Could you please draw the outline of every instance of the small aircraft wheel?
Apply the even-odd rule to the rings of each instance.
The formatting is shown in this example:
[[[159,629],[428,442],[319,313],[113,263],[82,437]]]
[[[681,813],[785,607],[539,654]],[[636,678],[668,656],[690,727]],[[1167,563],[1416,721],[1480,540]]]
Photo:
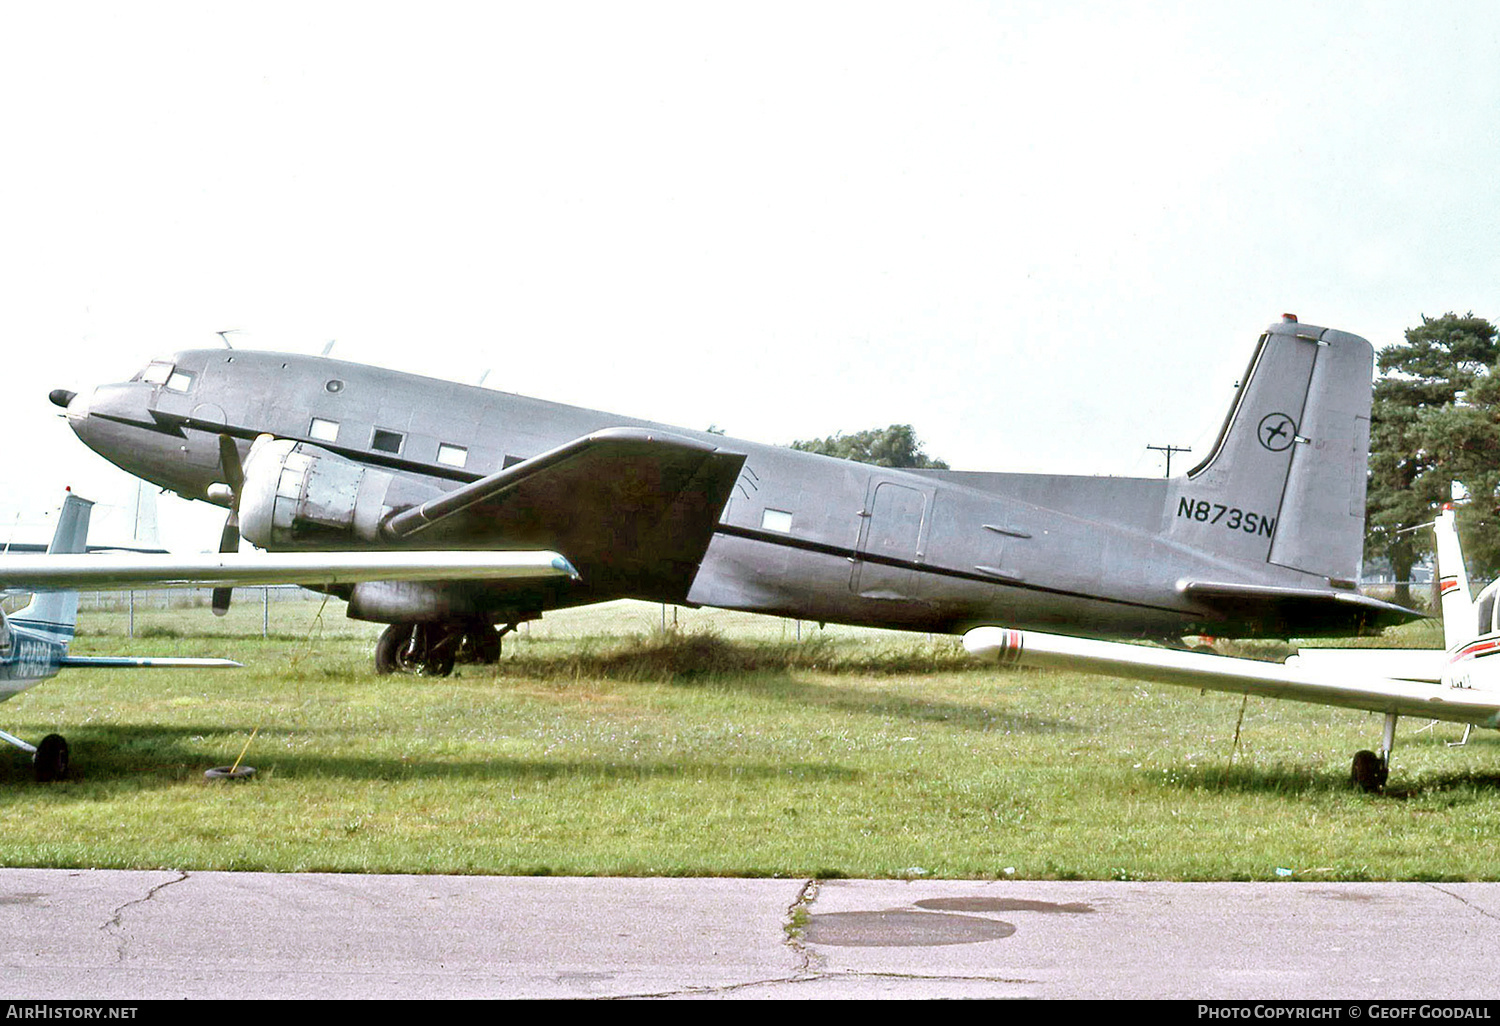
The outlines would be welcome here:
[[[244,765],[211,768],[204,773],[207,780],[219,780],[236,781],[248,779],[256,773],[256,767]]]
[[[1388,780],[1388,766],[1376,753],[1368,750],[1363,750],[1356,753],[1353,759],[1351,774],[1354,783],[1367,792],[1379,791]]]
[[[48,782],[61,779],[66,775],[69,765],[69,748],[64,738],[57,734],[50,734],[43,738],[38,746],[33,758],[35,776],[38,782]]]

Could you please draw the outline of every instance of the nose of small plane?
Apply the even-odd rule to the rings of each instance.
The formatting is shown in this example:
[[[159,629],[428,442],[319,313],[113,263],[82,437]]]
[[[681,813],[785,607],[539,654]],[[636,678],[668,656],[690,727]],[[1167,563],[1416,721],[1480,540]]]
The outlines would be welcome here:
[[[76,396],[76,393],[65,389],[55,389],[49,393],[49,399],[53,404],[62,408],[66,409]]]

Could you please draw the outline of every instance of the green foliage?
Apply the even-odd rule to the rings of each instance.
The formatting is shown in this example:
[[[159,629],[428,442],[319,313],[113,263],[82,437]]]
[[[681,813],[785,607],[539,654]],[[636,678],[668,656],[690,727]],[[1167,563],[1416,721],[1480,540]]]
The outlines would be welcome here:
[[[922,446],[910,424],[894,424],[886,428],[868,430],[849,435],[840,433],[824,438],[793,442],[791,448],[801,451],[818,453],[884,467],[928,469],[949,469],[946,462],[928,456],[922,452]]]
[[[1500,465],[1492,458],[1500,445],[1495,423],[1500,379],[1492,379],[1491,369],[1500,355],[1496,326],[1481,317],[1449,313],[1435,319],[1424,316],[1422,325],[1405,332],[1405,342],[1387,347],[1379,353],[1380,378],[1375,384],[1371,431],[1370,479],[1367,500],[1366,556],[1386,556],[1398,581],[1408,580],[1412,565],[1431,548],[1430,534],[1415,529],[1432,518],[1434,507],[1449,499],[1452,482],[1457,481],[1481,501],[1477,512],[1494,521],[1494,494],[1500,482]],[[1477,530],[1472,515],[1467,515],[1466,548],[1477,566],[1496,566],[1500,548],[1493,531]],[[1398,591],[1397,602],[1408,603],[1410,597]]]

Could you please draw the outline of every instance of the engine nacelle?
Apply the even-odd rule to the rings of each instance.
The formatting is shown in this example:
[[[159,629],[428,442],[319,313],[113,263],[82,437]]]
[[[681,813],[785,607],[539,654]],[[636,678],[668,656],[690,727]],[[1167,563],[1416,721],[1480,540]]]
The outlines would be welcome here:
[[[339,546],[360,547],[378,542],[380,521],[390,511],[386,501],[396,476],[354,462],[310,444],[287,439],[258,439],[245,462],[239,514],[241,535],[259,547],[281,551]]]

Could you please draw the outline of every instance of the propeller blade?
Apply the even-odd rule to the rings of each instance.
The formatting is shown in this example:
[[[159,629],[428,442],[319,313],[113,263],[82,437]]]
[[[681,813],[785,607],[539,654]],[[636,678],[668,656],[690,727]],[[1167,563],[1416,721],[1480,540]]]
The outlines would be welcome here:
[[[239,551],[240,538],[238,512],[244,481],[244,473],[237,446],[233,438],[227,434],[219,434],[218,439],[221,470],[231,493],[230,511],[222,530],[219,551],[224,554]],[[214,588],[210,605],[214,614],[221,617],[227,614],[231,602],[232,588]]]
[[[218,438],[220,462],[225,479],[233,494],[234,508],[238,507],[239,495],[244,485],[244,472],[235,440],[227,434],[220,434]]]
[[[231,510],[222,529],[219,551],[223,553],[239,552],[240,538],[238,516],[236,511]]]

